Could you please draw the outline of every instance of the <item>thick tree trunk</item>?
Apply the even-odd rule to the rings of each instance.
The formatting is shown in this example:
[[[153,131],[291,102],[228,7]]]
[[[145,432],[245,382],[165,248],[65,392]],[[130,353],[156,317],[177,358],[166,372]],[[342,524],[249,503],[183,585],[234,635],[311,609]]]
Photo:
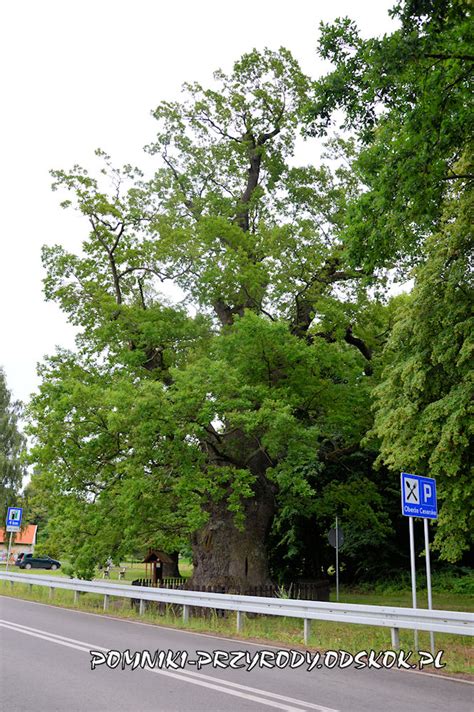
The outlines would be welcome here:
[[[275,509],[275,496],[274,487],[261,475],[255,487],[255,496],[244,501],[243,508],[245,515],[245,522],[242,530],[236,529],[233,512],[229,512],[225,500],[208,506],[209,516],[209,523],[194,535],[192,543],[194,572],[191,581],[193,586],[222,586],[227,591],[245,591],[250,587],[270,584],[266,544],[267,536],[271,526]]]
[[[169,563],[163,562],[163,578],[176,578],[180,577],[180,574],[178,564],[179,556],[179,552],[175,551],[177,552],[172,552],[168,554],[173,561],[173,563]]]

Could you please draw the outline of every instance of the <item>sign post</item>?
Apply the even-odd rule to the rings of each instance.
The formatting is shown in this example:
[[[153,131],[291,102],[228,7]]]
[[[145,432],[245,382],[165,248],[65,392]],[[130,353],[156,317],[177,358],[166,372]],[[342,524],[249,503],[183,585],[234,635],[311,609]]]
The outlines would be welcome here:
[[[336,600],[339,601],[339,547],[343,544],[344,538],[342,529],[338,526],[338,517],[336,516],[335,524],[335,528],[331,528],[328,534],[328,539],[331,546],[335,547],[336,553]]]
[[[414,533],[414,526],[413,519],[411,516],[409,519],[409,529],[410,551],[411,578],[412,596],[412,605],[415,610],[417,607],[416,574],[415,556]],[[415,650],[419,649],[418,648],[418,632],[416,629],[414,632],[414,642]]]
[[[335,537],[336,541],[336,599],[339,603],[339,533],[338,522],[338,518],[336,515],[335,525],[336,533]]]
[[[12,537],[13,533],[20,531],[22,518],[22,508],[18,507],[9,507],[8,509],[6,521],[6,531],[11,533],[10,534],[7,555],[6,568],[7,572],[11,553],[11,549]]]
[[[424,528],[425,548],[426,562],[427,584],[428,608],[430,610],[432,610],[432,598],[431,575],[430,554],[429,545],[429,541],[428,522],[427,518],[424,518]],[[434,657],[435,651],[434,632],[430,630],[430,642],[431,652]]]
[[[401,492],[402,514],[409,517],[410,554],[413,608],[417,609],[416,590],[416,577],[413,517],[419,517],[424,519],[424,527],[427,583],[428,603],[428,609],[432,609],[431,567],[430,562],[428,526],[428,519],[437,519],[436,481],[432,478],[418,476],[406,473],[401,473]],[[434,633],[430,632],[431,651],[434,656]],[[415,648],[418,649],[418,634],[415,630]]]

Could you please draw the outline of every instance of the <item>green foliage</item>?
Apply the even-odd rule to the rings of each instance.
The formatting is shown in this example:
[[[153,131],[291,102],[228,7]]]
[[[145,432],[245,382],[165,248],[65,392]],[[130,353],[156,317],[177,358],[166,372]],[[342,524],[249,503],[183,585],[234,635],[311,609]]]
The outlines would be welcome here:
[[[60,351],[41,366],[42,386],[30,405],[34,484],[47,508],[47,542],[61,544],[84,577],[109,556],[118,561],[141,545],[180,550],[216,511],[228,512],[234,527],[245,528],[244,505],[266,488],[275,493],[277,509],[271,536],[274,565],[286,575],[291,569],[318,575],[328,552],[312,557],[337,513],[347,532],[345,551],[347,570],[370,575],[397,553],[392,533],[398,525],[396,469],[410,469],[437,475],[443,506],[436,541],[446,559],[458,559],[467,545],[469,488],[467,451],[468,380],[468,195],[463,186],[472,174],[465,148],[468,116],[464,108],[467,77],[451,43],[454,31],[467,32],[462,2],[457,13],[445,10],[433,21],[423,15],[410,30],[408,18],[425,7],[407,4],[397,9],[403,28],[381,40],[361,41],[350,21],[323,30],[322,53],[336,62],[335,72],[317,84],[318,99],[310,115],[316,133],[338,105],[346,109],[346,126],[359,132],[357,140],[332,140],[329,157],[353,159],[352,167],[293,166],[294,142],[308,108],[309,82],[287,50],[245,54],[229,75],[217,71],[215,89],[185,84],[183,101],[157,106],[158,136],[146,149],[160,163],[151,181],[129,166],[116,170],[104,153],[102,175],[93,179],[83,168],[54,172],[55,188],[70,191],[64,207],[75,206],[91,226],[79,257],[57,247],[44,248],[46,298],[56,300],[80,330],[76,354]],[[385,305],[378,298],[385,285],[372,268],[410,260],[422,261],[414,294]],[[170,305],[158,288],[167,280],[180,287],[185,297],[182,305]],[[371,391],[381,378],[376,394],[374,438],[360,445],[372,424]],[[380,446],[379,462],[391,469],[379,475],[371,467]],[[434,61],[433,51],[450,55]]]
[[[397,30],[381,38],[362,39],[354,23],[346,18],[321,28],[320,54],[334,63],[334,70],[316,83],[313,102],[307,111],[308,133],[325,135],[335,118],[342,115],[342,128],[351,131],[356,148],[352,168],[364,189],[350,196],[340,233],[351,262],[367,269],[391,267],[407,277],[407,268],[417,264],[414,293],[393,300],[388,310],[390,338],[384,353],[374,361],[375,373],[382,381],[375,389],[375,438],[364,441],[367,447],[381,450],[377,461],[395,473],[404,470],[436,477],[442,506],[434,543],[443,558],[458,562],[472,543],[473,488],[471,452],[472,434],[472,299],[472,130],[473,26],[469,4],[463,0],[407,0],[396,5],[391,14],[400,23]]]
[[[455,166],[472,141],[473,24],[468,2],[464,0],[426,0],[426,2],[399,2],[391,13],[402,25],[390,35],[363,40],[353,22],[346,18],[321,27],[320,54],[335,65],[335,70],[315,84],[315,98],[307,113],[310,133],[324,134],[340,108],[344,111],[342,127],[356,132],[361,150],[353,168],[366,189],[354,199],[348,211],[344,239],[354,261],[368,266],[381,265],[401,267],[419,260],[421,246],[427,233],[440,225],[443,203],[453,184],[467,193],[472,187],[473,173]]]
[[[62,554],[60,546],[58,546],[58,543],[54,544],[50,541],[44,541],[35,545],[34,556],[49,556],[57,560],[61,560],[61,554]]]
[[[471,568],[463,567],[450,567],[432,571],[432,590],[436,593],[446,593],[471,595],[474,594],[474,573]],[[357,590],[361,592],[371,592],[381,594],[394,594],[402,591],[411,589],[411,580],[409,570],[392,572],[389,578],[385,577],[380,579],[363,582],[357,584]],[[426,575],[422,569],[417,572],[417,589],[424,591],[427,586]]]
[[[472,196],[460,196],[454,193],[445,208],[441,230],[429,238],[426,247],[426,262],[417,270],[414,291],[399,301],[398,316],[385,352],[385,368],[380,385],[375,389],[376,414],[374,432],[380,439],[380,460],[392,468],[436,478],[441,508],[435,542],[445,560],[457,561],[472,542],[474,496],[472,470],[473,397],[474,393],[472,358],[474,348],[472,306],[474,299],[472,276]]]
[[[5,375],[0,367],[0,514],[4,523],[8,507],[18,504],[19,492],[25,472],[22,458],[24,453],[25,443],[23,435],[19,429],[19,419],[21,415],[21,406],[19,402],[12,402],[10,392],[7,387]]]
[[[184,540],[187,531],[182,522],[183,508],[191,521],[193,516],[200,518],[189,499],[177,504],[174,489],[179,448],[169,457],[165,437],[170,431],[162,383],[150,380],[138,386],[121,374],[110,373],[107,369],[86,368],[68,354],[60,354],[43,367],[44,381],[42,391],[30,404],[30,413],[41,425],[31,429],[37,440],[30,457],[41,467],[33,480],[54,515],[48,522],[48,541],[61,541],[64,554],[82,553],[78,564],[82,573],[111,556],[119,560],[132,550],[139,536],[143,546],[164,546],[163,536],[168,546],[178,544]],[[160,534],[156,533],[155,521],[159,521]],[[185,470],[185,457],[179,465]]]
[[[379,327],[386,322],[384,308],[367,294],[367,274],[348,268],[339,236],[349,197],[357,192],[357,181],[349,169],[292,165],[292,154],[310,84],[288,51],[252,51],[237,62],[230,74],[215,73],[216,89],[187,83],[182,102],[161,103],[155,111],[159,133],[147,149],[160,163],[151,181],[129,165],[118,171],[101,151],[104,169],[97,179],[77,165],[70,172],[54,170],[55,188],[69,191],[64,207],[73,207],[87,218],[90,228],[79,257],[57,246],[43,249],[46,297],[55,300],[80,329],[76,354],[60,351],[41,366],[42,386],[30,405],[30,432],[34,440],[31,457],[37,468],[34,481],[49,508],[48,541],[61,540],[77,571],[85,572],[110,555],[118,560],[141,545],[180,550],[209,517],[213,504],[225,502],[234,526],[244,528],[243,503],[258,495],[263,479],[279,494],[280,528],[297,513],[315,514],[315,477],[325,469],[319,454],[335,454],[348,445],[355,450],[370,424],[368,359],[380,349]],[[169,305],[157,287],[169,279],[185,294],[184,305]],[[351,152],[351,144],[335,143],[331,151]],[[329,516],[332,500],[328,493],[323,516]]]
[[[453,593],[469,595],[470,597],[474,596],[474,576],[471,571],[471,573],[464,577],[460,577],[453,582],[452,589]]]

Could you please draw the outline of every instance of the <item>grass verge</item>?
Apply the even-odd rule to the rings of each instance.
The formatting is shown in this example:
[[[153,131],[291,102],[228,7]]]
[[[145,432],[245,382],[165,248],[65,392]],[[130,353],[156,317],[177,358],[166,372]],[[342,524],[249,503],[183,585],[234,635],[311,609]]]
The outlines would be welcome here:
[[[142,578],[151,578],[150,568],[147,569],[145,564],[138,562],[131,563],[127,562],[119,566],[113,566],[110,571],[110,577],[103,580],[120,581],[131,583],[134,580]],[[66,572],[67,564],[66,560],[61,559],[63,565],[60,569],[53,571],[45,569],[38,569],[34,568],[30,570],[21,569],[13,564],[9,566],[9,572],[29,574],[66,577],[70,578]],[[192,565],[186,560],[180,561],[179,568],[181,574],[183,578],[189,578],[192,573]],[[103,579],[103,570],[97,568],[95,572],[95,579],[99,580]],[[119,578],[122,568],[126,570],[123,578]],[[4,571],[7,569],[2,564],[0,571]]]

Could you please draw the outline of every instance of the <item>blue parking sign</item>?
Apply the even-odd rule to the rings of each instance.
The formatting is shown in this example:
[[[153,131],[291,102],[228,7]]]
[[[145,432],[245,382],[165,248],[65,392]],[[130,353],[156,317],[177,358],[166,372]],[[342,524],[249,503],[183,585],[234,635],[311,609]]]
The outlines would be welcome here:
[[[401,473],[401,492],[402,514],[406,516],[430,519],[437,519],[438,515],[437,507],[436,486],[436,482],[434,478],[423,477],[406,473]]]
[[[23,511],[21,507],[9,507],[8,509],[6,523],[7,527],[15,527],[19,530],[21,526],[22,515],[22,511]]]

